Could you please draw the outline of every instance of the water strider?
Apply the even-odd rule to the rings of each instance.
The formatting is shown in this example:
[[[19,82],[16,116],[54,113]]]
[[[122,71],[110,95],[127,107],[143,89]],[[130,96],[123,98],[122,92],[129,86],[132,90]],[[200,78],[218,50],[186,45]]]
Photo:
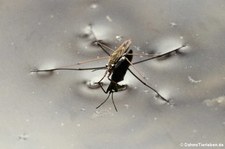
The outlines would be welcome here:
[[[124,77],[130,65],[131,64],[127,61],[132,61],[133,55],[132,56],[133,51],[132,50],[128,50],[130,51],[121,58],[118,61],[115,65],[113,69],[112,75],[110,81],[111,79],[111,81],[106,91],[100,84],[100,86],[105,93],[107,94],[109,93],[108,97],[98,106],[95,108],[98,108],[106,102],[110,96],[111,94],[112,96],[112,101],[115,109],[117,112],[117,110],[113,97],[113,92],[117,92],[121,89],[127,88],[126,87],[126,85],[119,85],[118,82],[120,82],[124,80]]]
[[[147,61],[158,58],[162,57],[167,56],[173,53],[178,53],[181,48],[185,47],[185,44],[180,47],[171,51],[158,55],[147,58],[133,63],[131,62],[133,57],[133,51],[128,49],[129,48],[131,44],[131,40],[127,40],[122,43],[116,50],[113,50],[102,43],[98,40],[99,41],[96,41],[97,45],[109,56],[108,63],[106,66],[99,67],[81,68],[69,68],[65,67],[50,69],[42,70],[36,69],[31,71],[34,72],[52,72],[58,70],[80,70],[78,71],[85,70],[95,70],[106,69],[105,73],[101,79],[97,82],[103,91],[107,94],[109,93],[109,94],[105,100],[98,106],[95,108],[98,108],[106,102],[110,96],[111,94],[112,96],[112,101],[115,109],[117,112],[117,109],[113,99],[113,92],[117,92],[118,91],[122,88],[127,87],[124,85],[119,85],[118,83],[123,80],[127,70],[144,85],[152,90],[163,100],[168,103],[170,103],[170,101],[162,96],[158,91],[149,85],[137,76],[129,67],[130,65],[138,72],[135,68],[134,65]],[[104,89],[101,82],[106,76],[108,74],[107,78],[109,79],[110,83],[106,91],[105,89]],[[105,48],[109,50],[113,51],[111,55]],[[82,63],[77,63],[80,64]]]

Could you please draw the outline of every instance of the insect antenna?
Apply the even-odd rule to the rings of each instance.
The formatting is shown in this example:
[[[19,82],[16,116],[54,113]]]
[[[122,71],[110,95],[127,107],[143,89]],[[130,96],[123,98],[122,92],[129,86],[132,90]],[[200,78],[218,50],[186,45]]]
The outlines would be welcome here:
[[[112,102],[117,113],[118,111],[113,98],[113,92],[111,92],[112,96],[111,95],[112,99]]]
[[[94,44],[95,44],[99,46],[100,48],[101,46],[101,48],[106,54],[110,56],[110,53],[105,49],[107,49],[113,52],[114,50],[108,46],[106,45],[107,44],[102,41],[103,40],[98,40],[98,39],[93,29],[93,25],[90,23],[89,25],[91,34],[92,34],[95,40],[91,43]]]
[[[112,102],[116,111],[117,112],[118,112],[117,108],[115,104],[113,96],[113,91],[110,91],[106,99],[100,104],[96,107],[97,110],[100,106],[101,107],[109,98],[111,94],[112,96],[111,95]]]
[[[107,47],[112,50],[112,49],[98,41],[96,41],[97,45],[109,56],[110,56],[110,53],[103,47]]]
[[[109,98],[112,92],[110,92],[105,100],[100,104],[95,108],[97,109],[103,105]]]

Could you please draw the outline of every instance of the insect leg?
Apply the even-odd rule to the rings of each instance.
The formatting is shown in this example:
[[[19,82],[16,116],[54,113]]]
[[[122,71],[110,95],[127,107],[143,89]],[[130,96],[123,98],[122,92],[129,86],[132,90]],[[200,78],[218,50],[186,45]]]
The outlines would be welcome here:
[[[180,47],[168,52],[158,55],[152,57],[142,60],[138,61],[133,63],[133,65],[141,63],[147,61],[158,58],[165,56],[174,52],[179,52],[180,49],[184,47],[186,47],[185,43],[184,45],[183,45]]]
[[[157,93],[158,96],[163,100],[168,103],[170,103],[170,101],[163,97],[157,90],[150,86],[146,83],[143,81],[136,75],[128,68],[128,69],[135,78],[136,78],[143,84],[152,90],[156,93]]]
[[[147,78],[141,74],[140,71],[137,70],[137,69],[129,59],[125,57],[126,60],[135,70],[143,79]]]
[[[95,108],[97,109],[103,105],[108,99],[111,94],[111,92],[110,92],[106,99],[99,105]]]
[[[75,63],[77,64],[75,65],[79,65],[92,62],[104,59],[108,59],[110,57],[108,56],[103,56],[105,57],[100,57],[87,60]]]
[[[106,66],[101,66],[103,67],[97,67],[83,68],[68,68],[64,67],[66,68],[62,67],[60,68],[46,69],[34,69],[30,71],[32,72],[51,72],[59,70],[72,70],[79,71],[90,70],[94,70],[92,71],[97,70],[106,69]]]

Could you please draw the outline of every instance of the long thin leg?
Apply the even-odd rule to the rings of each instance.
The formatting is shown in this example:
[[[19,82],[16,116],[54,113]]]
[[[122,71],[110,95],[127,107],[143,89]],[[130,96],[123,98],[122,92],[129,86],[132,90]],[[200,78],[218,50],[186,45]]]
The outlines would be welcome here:
[[[129,59],[125,57],[127,62],[132,66],[130,67],[133,67],[136,72],[144,79],[146,78],[140,73],[141,72],[137,70],[137,69]]]
[[[147,61],[158,58],[165,56],[173,52],[177,52],[178,51],[182,48],[186,46],[187,45],[182,45],[182,46],[171,51],[158,55],[152,57],[142,60],[138,61],[133,63],[133,65],[141,63]]]
[[[112,102],[117,113],[118,111],[113,98],[113,92],[111,92],[112,94],[111,98],[112,96]]]
[[[80,71],[89,70],[97,70],[104,69],[108,68],[105,66],[101,66],[103,67],[97,67],[83,68],[60,68],[46,69],[34,69],[30,71],[33,72],[50,72],[60,70],[76,70]]]
[[[97,109],[103,105],[109,98],[109,97],[111,94],[111,92],[110,92],[106,99],[98,106],[95,108]]]
[[[90,30],[95,39],[98,46],[102,48],[102,49],[106,54],[110,56],[110,53],[104,49],[104,47],[110,50],[111,51],[115,51],[109,47],[105,45],[100,42],[99,41],[96,36],[93,30],[92,25],[93,24],[88,25],[90,26]]]
[[[143,84],[152,90],[156,93],[157,93],[158,97],[159,95],[161,99],[168,103],[170,103],[170,101],[165,98],[155,89],[147,84],[143,81],[137,76],[128,68],[128,69],[134,77],[135,77]]]
[[[177,52],[182,48],[187,46],[185,44],[180,47],[168,52],[158,55],[152,57],[142,60],[132,63],[133,65],[141,63],[147,61],[162,57],[174,52]],[[103,44],[98,44],[105,53],[110,56],[110,53],[105,50],[102,45],[105,45]],[[134,55],[136,54],[131,54]]]
[[[76,65],[79,65],[92,62],[97,61],[104,59],[108,59],[110,57],[108,56],[103,56],[105,57],[101,57],[87,60],[79,62],[78,61]]]

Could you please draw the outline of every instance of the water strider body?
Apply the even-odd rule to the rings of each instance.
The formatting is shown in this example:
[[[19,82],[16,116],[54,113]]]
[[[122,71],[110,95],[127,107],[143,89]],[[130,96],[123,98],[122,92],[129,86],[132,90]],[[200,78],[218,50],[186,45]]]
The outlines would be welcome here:
[[[112,100],[115,110],[117,111],[116,105],[115,105],[113,97],[113,92],[117,92],[121,89],[123,89],[127,86],[125,85],[119,85],[118,82],[120,82],[124,80],[124,77],[130,65],[129,61],[131,62],[133,57],[132,53],[134,52],[131,50],[130,50],[122,57],[121,57],[115,65],[113,69],[113,71],[110,79],[111,81],[106,91],[105,90],[100,84],[100,86],[102,89],[106,94],[109,93],[108,97],[98,106],[95,108],[98,108],[106,102],[110,96],[111,94],[112,96]]]
[[[125,87],[127,87],[124,85],[119,85],[118,82],[122,81],[127,71],[127,70],[144,85],[153,91],[164,101],[168,103],[169,103],[169,100],[165,98],[155,89],[149,85],[137,76],[129,67],[130,65],[136,70],[134,66],[135,65],[143,62],[162,57],[167,56],[175,52],[175,53],[179,53],[179,50],[184,47],[186,46],[184,44],[180,47],[168,52],[150,57],[147,58],[133,63],[131,62],[133,57],[133,51],[128,49],[129,48],[131,44],[131,40],[126,40],[115,50],[113,50],[105,45],[97,41],[97,45],[99,45],[104,52],[109,56],[108,64],[105,66],[100,67],[82,68],[71,68],[63,67],[44,70],[42,70],[36,69],[31,72],[52,72],[58,70],[95,70],[106,69],[105,73],[101,80],[97,82],[105,93],[109,93],[108,97],[97,107],[95,108],[98,108],[105,103],[108,99],[111,94],[112,96],[112,101],[114,105],[116,112],[117,110],[113,98],[113,92],[116,92]],[[107,74],[108,74],[108,78],[110,81],[110,83],[106,91],[105,90],[102,86],[102,85],[101,81],[104,79]],[[113,51],[111,55],[105,48],[109,49],[109,50]]]

